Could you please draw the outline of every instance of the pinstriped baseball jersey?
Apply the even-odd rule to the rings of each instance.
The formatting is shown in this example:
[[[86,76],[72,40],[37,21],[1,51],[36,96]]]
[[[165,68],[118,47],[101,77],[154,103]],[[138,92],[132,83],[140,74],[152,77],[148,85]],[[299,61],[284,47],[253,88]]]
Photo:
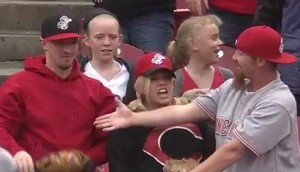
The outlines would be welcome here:
[[[216,124],[216,129],[215,133],[217,148],[218,148],[235,138],[242,142],[248,149],[243,158],[228,168],[223,172],[300,172],[300,156],[298,136],[296,108],[295,100],[288,87],[278,78],[256,92],[248,92],[246,88],[242,90],[235,90],[232,79],[228,80],[217,89],[211,91],[207,96],[201,96],[194,100],[198,107],[203,109],[209,116],[215,120]]]

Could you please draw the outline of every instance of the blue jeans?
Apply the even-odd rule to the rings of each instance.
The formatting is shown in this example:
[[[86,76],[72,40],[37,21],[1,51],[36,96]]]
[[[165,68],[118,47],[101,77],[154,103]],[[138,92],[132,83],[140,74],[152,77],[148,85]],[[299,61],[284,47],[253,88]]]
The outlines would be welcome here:
[[[300,115],[300,81],[299,77],[300,71],[300,64],[299,59],[297,63],[289,64],[280,64],[279,67],[279,71],[281,75],[281,78],[284,83],[288,85],[295,98],[297,105],[297,113],[299,117]]]
[[[229,45],[230,46],[235,47],[235,42],[237,38],[240,34],[242,32],[246,29],[252,25],[253,20],[254,16],[252,15],[241,14],[235,13],[221,9],[211,6],[210,7],[208,11],[209,14],[213,14],[217,16],[221,19],[223,23],[220,28],[220,36],[225,45]]]
[[[155,51],[165,53],[168,45],[170,41],[171,41],[173,37],[174,23],[174,19],[173,12],[155,12],[125,20],[122,20],[121,23],[124,35],[124,42],[132,45],[141,49],[145,52]]]

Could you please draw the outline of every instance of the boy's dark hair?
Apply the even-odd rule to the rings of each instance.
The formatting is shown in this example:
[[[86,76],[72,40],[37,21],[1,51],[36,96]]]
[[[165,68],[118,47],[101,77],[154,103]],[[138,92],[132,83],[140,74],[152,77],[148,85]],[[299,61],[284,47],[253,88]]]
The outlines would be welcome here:
[[[112,13],[102,8],[95,8],[90,12],[88,12],[88,16],[87,14],[82,20],[83,26],[83,31],[87,33],[89,28],[89,24],[91,20],[100,15],[107,14],[105,15],[109,15],[116,19],[118,22],[119,23],[120,23],[117,17]]]

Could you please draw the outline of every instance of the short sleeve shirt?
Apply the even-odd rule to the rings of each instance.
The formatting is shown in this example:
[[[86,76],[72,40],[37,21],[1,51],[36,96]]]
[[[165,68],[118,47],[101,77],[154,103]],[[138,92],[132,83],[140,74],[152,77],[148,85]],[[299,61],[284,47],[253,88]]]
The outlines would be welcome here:
[[[246,88],[237,90],[234,86],[233,79],[228,80],[217,89],[211,91],[208,95],[199,97],[193,101],[208,114],[216,123],[216,130],[215,132],[217,148],[218,148],[235,138],[242,142],[248,149],[248,150],[243,158],[224,171],[227,172],[300,172],[300,156],[297,125],[296,104],[295,100],[288,87],[278,78],[256,92],[248,92]]]

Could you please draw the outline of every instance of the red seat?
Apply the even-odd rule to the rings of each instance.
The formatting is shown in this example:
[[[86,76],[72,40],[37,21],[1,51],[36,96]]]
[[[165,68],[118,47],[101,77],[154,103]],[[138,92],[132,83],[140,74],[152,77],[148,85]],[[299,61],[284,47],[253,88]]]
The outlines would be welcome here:
[[[176,0],[176,9],[174,10],[175,26],[174,34],[176,35],[177,31],[178,28],[183,21],[191,16],[192,14],[188,8],[187,7],[186,0]]]
[[[174,10],[175,14],[175,18],[179,18],[178,17],[182,19],[184,19],[190,17],[192,14],[188,8],[186,2],[186,0],[176,0],[176,9]]]
[[[139,60],[144,54],[143,50],[140,49],[125,43],[123,43],[120,47],[121,52],[120,53],[120,57],[124,59],[131,64],[135,66],[136,64]]]
[[[219,66],[229,69],[233,71],[234,71],[236,64],[232,58],[234,53],[235,53],[235,48],[223,45],[222,44],[221,48],[224,53],[224,56],[220,58],[220,61],[218,63]]]
[[[188,9],[187,5],[186,0],[176,0],[176,9],[174,10],[175,26],[174,34],[176,35],[178,28],[183,21],[188,18],[192,16],[192,14],[190,10]],[[201,9],[202,7],[203,14],[200,15],[205,15],[207,12],[207,10],[205,5],[202,5]]]

